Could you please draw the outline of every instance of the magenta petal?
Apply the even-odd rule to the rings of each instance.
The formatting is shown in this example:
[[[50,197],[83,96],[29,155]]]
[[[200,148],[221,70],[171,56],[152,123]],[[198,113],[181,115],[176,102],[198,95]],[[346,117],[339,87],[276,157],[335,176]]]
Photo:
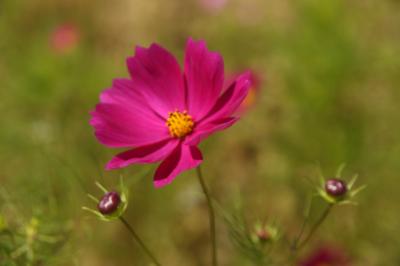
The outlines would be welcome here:
[[[103,144],[110,147],[133,147],[142,146],[162,140],[169,137],[168,129],[161,123],[159,124],[148,122],[142,117],[132,115],[124,109],[116,105],[104,104],[100,104],[96,106],[96,110],[92,112],[92,118],[90,123],[95,129],[95,134],[99,141]]]
[[[231,116],[236,111],[247,95],[251,84],[250,79],[250,73],[246,72],[238,77],[225,92],[221,95],[216,103],[212,109],[200,123],[206,123],[210,121]]]
[[[184,69],[187,89],[187,101],[189,113],[196,119],[200,119],[209,112],[217,100],[222,90],[224,78],[224,66],[222,57],[218,53],[212,52],[208,50],[204,41],[198,41],[196,42],[189,38],[186,48]]]
[[[174,149],[179,143],[179,141],[173,139],[173,140],[168,139],[163,141],[148,145],[135,148],[119,154],[117,155],[107,164],[106,169],[108,170],[125,167],[131,164],[138,163],[151,163],[159,161],[165,159]]]
[[[182,111],[186,109],[185,98],[185,93],[181,71],[179,65],[174,57],[166,50],[155,43],[148,48],[137,47],[136,50],[135,56],[127,59],[127,63],[134,87],[139,89],[152,107],[158,114],[165,118],[168,116],[168,113],[177,109]]]
[[[95,129],[95,134],[101,143],[110,147],[129,147],[142,146],[150,143],[154,143],[169,137],[168,130],[165,125],[165,120],[160,117],[151,109],[138,91],[134,90],[132,82],[126,79],[117,79],[113,81],[113,87],[102,92],[100,96],[100,103],[96,106],[95,110],[91,112],[92,117],[90,123]]]
[[[129,108],[134,108],[138,110],[142,109],[147,110],[150,112],[154,112],[150,106],[145,102],[140,90],[136,89],[133,85],[132,80],[123,78],[118,78],[113,80],[112,87],[101,92],[100,97],[100,103],[111,103],[125,105],[129,105]]]
[[[164,124],[165,119],[159,116],[153,109],[146,100],[138,89],[134,87],[132,80],[119,78],[121,79],[114,79],[112,88],[104,90],[100,95],[100,102],[103,103],[114,104],[123,107],[136,114],[147,118],[151,121],[158,121]]]
[[[210,122],[208,122],[205,124],[200,124],[197,129],[196,127],[196,132],[191,135],[185,140],[185,144],[190,145],[197,145],[204,139],[215,132],[225,129],[231,126],[237,121],[240,119],[236,117],[227,117],[229,118],[224,118],[215,120]]]
[[[195,146],[190,146],[183,144],[181,144],[162,162],[156,171],[154,178],[154,183],[155,187],[159,188],[164,186],[172,182],[175,178],[178,175],[184,171],[197,167],[202,161],[202,155],[199,149]]]
[[[164,121],[149,110],[144,108],[140,110],[139,106],[143,106],[142,103],[133,101],[129,103],[113,103],[107,102],[96,105],[96,109],[91,112],[92,117],[90,123],[95,129],[95,135],[101,143],[110,147],[134,147],[141,146],[159,141],[170,137],[169,133]],[[110,94],[110,90],[108,90],[105,95]],[[112,96],[103,96],[107,98]]]

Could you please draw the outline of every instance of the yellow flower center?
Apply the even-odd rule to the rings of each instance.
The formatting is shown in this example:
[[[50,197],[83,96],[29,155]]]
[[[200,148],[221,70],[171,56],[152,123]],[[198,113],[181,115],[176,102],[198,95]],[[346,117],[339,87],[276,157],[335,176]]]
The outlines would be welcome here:
[[[169,112],[169,116],[166,122],[166,124],[168,127],[169,131],[171,135],[172,136],[176,138],[182,138],[191,133],[194,127],[194,122],[192,118],[188,113],[187,115],[187,111],[179,112],[180,111]]]

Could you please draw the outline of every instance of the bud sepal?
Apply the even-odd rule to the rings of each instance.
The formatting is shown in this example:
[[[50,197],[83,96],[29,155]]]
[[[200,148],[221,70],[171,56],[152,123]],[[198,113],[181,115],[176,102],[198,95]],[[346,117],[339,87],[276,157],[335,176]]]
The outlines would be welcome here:
[[[280,237],[280,232],[278,228],[275,224],[271,223],[263,223],[259,221],[254,225],[253,233],[252,231],[251,237],[252,241],[256,244],[264,245],[270,243],[276,242]]]
[[[350,204],[357,205],[357,203],[352,199],[360,192],[367,187],[365,185],[355,188],[354,189],[354,185],[358,178],[358,174],[353,175],[353,176],[348,183],[342,176],[342,172],[344,168],[344,165],[341,165],[338,169],[336,174],[334,178],[326,178],[320,173],[320,181],[316,188],[317,193],[316,194],[330,204],[339,205]]]

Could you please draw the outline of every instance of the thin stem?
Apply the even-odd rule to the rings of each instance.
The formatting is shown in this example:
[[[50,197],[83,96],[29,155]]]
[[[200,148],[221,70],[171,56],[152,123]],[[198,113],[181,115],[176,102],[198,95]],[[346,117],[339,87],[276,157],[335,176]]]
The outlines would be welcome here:
[[[320,217],[316,223],[314,224],[309,233],[305,238],[303,242],[296,247],[297,251],[304,247],[312,237],[316,231],[325,220],[330,212],[333,206],[333,204],[329,204]]]
[[[309,220],[309,215],[307,215],[304,219],[299,233],[292,243],[289,242],[290,252],[289,259],[287,263],[289,263],[289,265],[292,265],[296,258],[296,252],[298,248],[299,243],[305,231],[306,226]],[[282,265],[287,265],[285,264],[284,264]]]
[[[299,233],[295,239],[290,247],[290,248],[292,252],[296,251],[296,250],[301,239],[305,231],[306,226],[309,221],[310,215],[312,209],[313,197],[311,197],[310,201],[309,201],[307,209],[302,225]]]
[[[291,247],[291,250],[294,251],[297,249],[298,245],[299,242],[302,237],[306,227],[306,225],[309,219],[309,217],[305,217],[305,218],[302,224],[300,231],[298,235],[294,241]]]
[[[121,216],[119,218],[120,220],[128,230],[132,236],[137,242],[140,246],[151,259],[155,265],[160,266],[162,266],[161,265],[149,249],[140,238],[129,223]]]
[[[212,255],[212,265],[214,266],[218,266],[217,259],[216,236],[215,221],[215,216],[211,197],[208,190],[203,178],[200,166],[196,168],[197,174],[198,179],[201,186],[204,194],[206,198],[208,206],[209,216],[210,233],[212,245],[211,249]]]

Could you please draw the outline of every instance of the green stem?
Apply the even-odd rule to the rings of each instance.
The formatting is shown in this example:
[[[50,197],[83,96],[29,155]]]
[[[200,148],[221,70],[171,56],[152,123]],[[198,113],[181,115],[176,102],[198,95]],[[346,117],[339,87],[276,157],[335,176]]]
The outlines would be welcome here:
[[[297,251],[304,247],[309,241],[315,233],[320,226],[325,220],[330,212],[333,206],[333,204],[329,204],[320,217],[316,223],[314,224],[309,233],[305,238],[303,242],[302,242],[297,246],[295,248]]]
[[[299,233],[295,239],[290,246],[292,253],[295,252],[301,239],[302,238],[305,231],[306,226],[309,221],[310,214],[312,209],[313,197],[311,197],[306,210],[304,219]]]
[[[124,225],[130,233],[140,246],[151,259],[155,265],[160,266],[162,266],[161,265],[149,249],[140,238],[129,223],[121,216],[119,218],[120,220]]]
[[[292,252],[293,251],[297,251],[296,250],[298,247],[299,242],[302,237],[305,230],[306,225],[308,221],[308,218],[310,217],[305,217],[305,218],[302,224],[300,231],[298,235],[294,241],[291,247]]]
[[[215,216],[211,197],[208,190],[203,178],[200,166],[196,168],[197,174],[198,179],[201,186],[204,194],[206,198],[208,207],[209,215],[210,234],[211,238],[212,245],[211,249],[212,255],[212,265],[214,266],[218,266],[217,259],[216,236],[215,221]]]

